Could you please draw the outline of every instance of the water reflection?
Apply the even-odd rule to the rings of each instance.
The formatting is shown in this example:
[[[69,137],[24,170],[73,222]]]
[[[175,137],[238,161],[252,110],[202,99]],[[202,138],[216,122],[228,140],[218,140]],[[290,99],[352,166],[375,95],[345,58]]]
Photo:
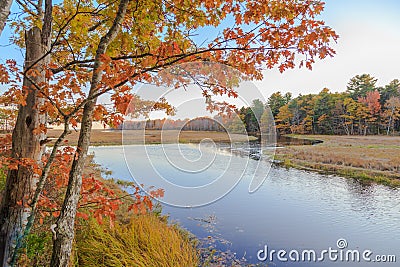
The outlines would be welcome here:
[[[266,244],[273,249],[325,249],[330,246],[335,248],[338,238],[345,238],[352,249],[370,249],[376,254],[395,254],[400,261],[400,254],[398,250],[400,246],[400,190],[378,185],[363,185],[355,180],[306,172],[292,169],[272,168],[266,180],[259,190],[252,194],[248,194],[248,185],[251,179],[250,175],[244,175],[242,180],[228,195],[216,202],[201,208],[179,208],[167,206],[163,206],[163,213],[169,214],[171,219],[176,221],[200,238],[207,238],[211,233],[199,225],[199,221],[192,218],[205,218],[215,215],[216,223],[212,233],[221,237],[228,243],[218,245],[221,249],[233,251],[240,259],[244,254],[249,262],[257,263],[256,252]],[[115,177],[129,179],[129,173],[124,163],[121,147],[96,147],[91,149],[95,154],[95,160],[113,171]],[[315,263],[285,263],[273,261],[269,266],[365,266],[365,263],[335,263],[331,262]],[[240,162],[246,160],[245,155],[233,157],[237,164],[233,165],[229,171],[233,173],[243,171]],[[398,264],[383,264],[371,263],[367,266],[398,266]],[[256,166],[257,160],[248,161],[249,169]],[[156,161],[155,164],[164,164]],[[184,149],[192,149],[188,146]],[[139,161],[137,167],[141,166]]]

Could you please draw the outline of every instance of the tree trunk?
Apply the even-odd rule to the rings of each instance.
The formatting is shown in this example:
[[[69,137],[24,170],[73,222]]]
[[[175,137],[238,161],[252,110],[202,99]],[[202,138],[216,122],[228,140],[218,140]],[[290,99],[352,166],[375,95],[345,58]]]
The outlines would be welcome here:
[[[95,104],[94,100],[85,105],[81,126],[80,134],[77,147],[77,155],[74,160],[71,169],[69,177],[69,181],[61,212],[57,222],[56,233],[56,237],[53,243],[53,250],[51,262],[51,266],[68,266],[69,260],[71,254],[74,235],[75,218],[82,184],[82,175],[88,149],[90,142],[90,138],[92,123],[92,116]]]
[[[12,0],[1,0],[0,3],[0,37],[4,28],[8,17],[10,13],[10,9],[12,4]]]
[[[10,261],[17,242],[21,242],[20,237],[21,237],[31,211],[30,202],[35,192],[38,176],[33,173],[32,166],[25,166],[19,165],[17,170],[10,170],[8,173],[5,192],[2,200],[0,212],[0,261],[3,266],[9,266]],[[44,100],[38,96],[38,92],[28,80],[24,78],[23,84],[28,92],[26,100],[26,105],[20,106],[16,123],[12,136],[12,157],[17,160],[25,158],[32,159],[40,164],[45,145],[41,145],[41,141],[45,139],[45,134],[34,134],[33,130],[46,123],[46,118],[44,114],[40,114],[39,109]],[[32,65],[35,61],[43,56],[45,51],[41,41],[41,32],[39,28],[35,27],[27,32],[26,41],[25,69]],[[43,61],[37,64],[34,68],[43,74],[29,78],[37,84],[44,82],[44,76],[42,68]]]
[[[389,120],[387,128],[387,135],[389,135],[391,126],[392,125],[392,121],[394,113],[394,108],[392,108],[391,111],[391,113],[389,117]],[[394,128],[394,125],[393,126]]]
[[[84,165],[87,155],[88,148],[90,144],[90,139],[94,109],[96,104],[97,98],[93,98],[84,105],[80,134],[74,159],[69,175],[68,185],[62,208],[57,222],[55,238],[53,244],[53,249],[51,263],[52,267],[64,266],[68,266],[73,244],[75,220],[82,182],[82,176]],[[102,37],[99,43],[95,59],[92,78],[88,98],[93,97],[97,92],[102,77],[101,66],[101,56],[106,53],[107,47],[116,37],[124,17],[130,0],[121,0],[119,4],[118,11],[111,27],[105,36]]]

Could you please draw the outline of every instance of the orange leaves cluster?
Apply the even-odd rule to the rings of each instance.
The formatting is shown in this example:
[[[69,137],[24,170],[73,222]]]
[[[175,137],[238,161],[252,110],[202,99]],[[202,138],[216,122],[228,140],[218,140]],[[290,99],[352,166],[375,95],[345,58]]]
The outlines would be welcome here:
[[[7,69],[4,65],[0,64],[0,84],[5,84],[10,82],[10,77]]]
[[[331,28],[324,26],[324,22],[316,20],[316,16],[322,12],[324,3],[317,1],[245,1],[235,4],[228,0],[223,7],[224,11],[233,15],[237,26],[230,28],[226,28],[223,32],[223,38],[218,38],[208,47],[218,47],[223,48],[227,46],[239,48],[230,54],[225,51],[216,51],[216,58],[224,58],[228,64],[255,78],[260,78],[260,70],[264,61],[269,69],[275,66],[282,72],[287,69],[295,67],[295,54],[303,54],[304,58],[300,59],[300,67],[304,64],[310,69],[315,61],[315,57],[323,58],[334,55],[334,50],[330,48],[331,42],[336,40],[338,36]]]
[[[69,173],[71,164],[76,152],[74,148],[67,146],[57,151],[57,154],[51,169],[49,176],[50,178],[39,200],[39,214],[43,217],[50,216],[58,217],[60,208],[61,208],[64,191],[68,183]],[[115,212],[118,208],[121,202],[114,192],[93,176],[93,173],[82,177],[82,189],[81,198],[78,205],[79,211],[76,216],[83,218],[88,218],[91,213],[100,223],[105,215],[112,220],[115,218]]]
[[[112,92],[113,109],[98,106],[94,115],[94,119],[113,126],[120,124],[132,97],[127,91],[140,82],[150,82],[178,87],[188,84],[189,80],[181,75],[166,75],[158,77],[160,71],[172,66],[189,62],[215,62],[225,64],[235,68],[252,79],[262,79],[262,68],[278,67],[281,72],[294,67],[296,62],[311,68],[317,57],[322,58],[333,55],[334,51],[330,46],[338,37],[334,31],[315,18],[323,9],[323,1],[285,1],[249,0],[229,1],[211,0],[194,2],[190,1],[172,0],[160,3],[156,1],[131,2],[117,38],[109,45],[106,53],[100,57],[101,82],[96,89],[97,96],[106,92]],[[47,100],[40,110],[49,114],[52,121],[56,123],[62,123],[64,119],[60,112],[69,115],[70,121],[75,127],[80,120],[82,105],[87,100],[87,94],[95,65],[94,56],[101,37],[107,32],[116,13],[116,2],[108,4],[92,2],[83,3],[73,0],[60,3],[54,7],[54,37],[50,62],[44,69],[46,84],[40,84],[40,92]],[[236,93],[231,89],[233,84],[223,84],[224,79],[198,79],[205,87],[216,82],[213,87],[209,86],[208,96],[224,94],[235,97]],[[9,61],[6,66],[0,65],[0,82],[11,82],[11,71],[16,78],[19,74],[15,62]],[[14,103],[23,104],[28,88],[22,88],[15,83],[6,95]],[[220,33],[213,39],[205,36],[199,43],[193,38],[197,30],[204,30],[206,26],[219,27]],[[236,23],[232,26],[225,23],[225,18],[232,16]],[[37,70],[33,69],[26,74],[33,76],[38,75]],[[204,78],[211,72],[200,70]],[[170,112],[166,105],[156,104]],[[302,54],[300,60],[296,61],[297,54]]]
[[[367,92],[365,97],[362,97],[358,98],[358,102],[362,103],[363,104],[368,108],[370,115],[372,115],[372,116],[379,113],[381,109],[381,106],[379,101],[380,99],[380,93],[377,90],[373,91]]]
[[[338,37],[334,31],[315,17],[323,11],[324,2],[318,1],[282,1],[253,0],[223,1],[218,0],[192,1],[171,0],[162,2],[155,1],[131,2],[117,37],[109,46],[106,53],[101,56],[101,82],[97,90],[99,94],[111,91],[117,93],[124,90],[125,85],[131,88],[140,82],[157,82],[150,78],[157,76],[159,71],[171,66],[188,62],[216,62],[228,65],[255,79],[262,79],[261,69],[265,67],[270,68],[277,66],[282,72],[295,66],[295,54],[303,54],[299,64],[311,69],[316,57],[323,58],[334,55],[334,51],[330,46]],[[53,100],[46,104],[41,108],[51,114],[53,122],[61,122],[60,110],[68,114],[85,101],[91,78],[97,46],[102,36],[107,32],[116,13],[117,2],[109,3],[87,1],[84,5],[79,1],[72,0],[63,2],[54,6],[53,43],[50,64],[43,69],[48,83],[40,85],[42,94]],[[113,98],[115,108],[112,112],[113,119],[98,110],[95,115],[96,119],[107,118],[108,123],[115,124],[126,110],[129,97],[127,93]],[[219,27],[219,34],[210,40],[208,36],[197,42],[193,37],[201,30],[206,30],[206,26]],[[0,65],[0,82],[9,82],[10,71],[16,72],[15,63],[10,62],[7,72],[5,66]],[[172,77],[164,76],[161,82],[179,87],[188,82],[176,76]],[[8,94],[22,104],[26,90],[15,88]],[[236,23],[232,26],[226,23],[226,17],[233,17]],[[223,90],[223,85],[219,93],[235,96],[234,92]],[[39,74],[32,70],[27,74],[35,76]],[[75,122],[80,120],[73,114]]]
[[[115,218],[115,213],[119,208],[119,206],[122,202],[115,193],[100,181],[93,177],[92,175],[82,177],[82,189],[81,198],[78,205],[77,217],[85,219],[92,217],[96,218],[101,223],[104,217],[108,217],[112,222]],[[48,216],[58,217],[60,208],[61,210],[63,192],[66,187],[68,180],[68,172],[63,174],[62,171],[65,171],[65,167],[60,168],[60,173],[53,174],[50,183],[54,186],[50,189],[44,190],[39,202],[39,213],[43,219]]]
[[[5,171],[12,170],[17,170],[21,167],[22,167],[39,176],[42,172],[42,168],[41,170],[39,163],[35,160],[31,158],[17,158],[11,157],[11,136],[9,135],[4,136],[6,137],[1,137],[0,140],[0,169]]]
[[[98,220],[99,223],[102,223],[104,217],[109,217],[112,222],[115,218],[115,213],[119,208],[119,207],[122,202],[114,192],[106,186],[100,181],[94,178],[92,174],[87,177],[83,177],[82,184],[82,192],[80,201],[78,206],[82,211],[78,212],[76,216],[86,219],[89,217],[88,213]]]
[[[0,84],[7,84],[13,82],[20,82],[21,80],[19,72],[19,68],[18,68],[15,60],[9,59],[7,60],[6,61],[6,65],[0,64]],[[11,77],[14,76],[14,78]]]
[[[217,112],[218,115],[223,116],[229,116],[233,113],[236,108],[236,106],[228,103],[229,102],[224,101],[220,102],[214,101],[209,101],[207,107],[205,108],[211,112]]]
[[[90,217],[96,218],[100,224],[105,217],[109,218],[111,223],[115,220],[116,212],[122,203],[123,196],[118,195],[103,182],[96,178],[93,172],[82,176],[82,180],[81,197],[78,204],[78,208],[77,217],[86,219]],[[68,183],[69,173],[72,161],[76,153],[74,148],[67,146],[58,151],[50,172],[48,181],[42,193],[38,203],[39,222],[42,223],[47,216],[58,217],[62,204],[63,197]],[[155,190],[151,191],[150,196],[144,195],[139,187],[135,186],[135,191],[133,195],[133,199],[134,203],[128,208],[137,214],[151,211],[153,207],[152,197],[163,197],[163,190]],[[32,164],[27,162],[24,164]]]
[[[125,114],[127,111],[128,106],[132,99],[133,99],[133,95],[130,92],[130,88],[128,88],[124,90],[120,90],[118,93],[114,93],[111,97],[112,102],[113,101],[116,112],[123,114]]]
[[[167,102],[167,100],[163,97],[153,104],[155,105],[152,106],[152,110],[164,110],[166,114],[172,116],[174,115],[176,110],[175,109],[171,104]]]
[[[15,60],[11,60],[7,60],[5,65],[0,64],[0,84],[7,84],[7,90],[2,94],[1,99],[1,103],[5,105],[16,105],[20,104],[22,105],[26,105],[26,97],[28,93],[29,88],[23,87],[21,85],[21,71],[18,67]]]
[[[135,189],[134,196],[134,203],[132,204],[128,207],[128,211],[133,211],[135,215],[136,214],[145,214],[153,209],[153,204],[152,199],[155,198],[160,198],[164,196],[164,189],[150,190],[149,195],[142,195],[141,192],[141,188],[138,186],[134,186],[134,191]]]

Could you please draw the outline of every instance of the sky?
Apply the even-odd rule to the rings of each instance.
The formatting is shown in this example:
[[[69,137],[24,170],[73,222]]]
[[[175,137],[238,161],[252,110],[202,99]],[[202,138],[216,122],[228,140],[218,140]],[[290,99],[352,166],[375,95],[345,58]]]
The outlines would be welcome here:
[[[377,86],[384,86],[394,79],[400,79],[400,1],[396,0],[326,0],[325,9],[320,17],[324,21],[338,33],[340,37],[334,47],[336,54],[333,58],[327,58],[314,64],[312,71],[296,68],[280,74],[278,70],[264,70],[264,80],[254,82],[267,98],[274,91],[292,92],[295,96],[299,94],[318,93],[325,87],[334,92],[341,92],[346,90],[347,84],[352,77],[359,74],[368,73],[378,79]]]
[[[400,1],[396,0],[326,0],[325,10],[319,18],[325,21],[327,25],[333,28],[340,36],[336,44],[332,44],[337,54],[332,58],[327,58],[323,60],[319,60],[313,66],[313,70],[295,68],[286,71],[282,74],[276,69],[264,71],[264,80],[254,82],[266,99],[275,91],[292,92],[294,96],[300,94],[317,93],[326,87],[335,92],[345,91],[348,81],[356,75],[366,73],[370,74],[378,79],[377,85],[382,86],[397,78],[400,79],[400,15]],[[22,59],[22,54],[18,49],[7,46],[8,40],[8,34],[5,30],[0,38],[0,63],[11,56]]]

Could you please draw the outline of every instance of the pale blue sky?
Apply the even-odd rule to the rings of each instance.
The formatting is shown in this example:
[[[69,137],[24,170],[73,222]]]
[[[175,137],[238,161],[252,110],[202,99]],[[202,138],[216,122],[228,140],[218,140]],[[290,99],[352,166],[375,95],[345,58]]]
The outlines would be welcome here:
[[[313,71],[296,68],[281,74],[276,70],[266,70],[264,80],[254,82],[266,98],[273,92],[279,90],[283,92],[291,91],[296,95],[300,93],[318,93],[324,86],[334,91],[344,91],[350,78],[358,74],[368,73],[378,78],[378,85],[384,85],[396,78],[400,78],[400,53],[399,49],[400,43],[400,1],[396,0],[326,0],[326,7],[321,17],[330,26],[335,29],[340,36],[338,43],[333,46],[337,52],[336,57],[318,61],[314,66]],[[22,60],[22,55],[19,49],[4,45],[8,44],[8,34],[5,30],[0,38],[0,63],[7,58],[13,57]]]
[[[334,91],[345,91],[348,80],[358,74],[368,73],[378,78],[378,85],[384,85],[396,78],[400,79],[400,1],[396,0],[326,0],[326,6],[321,18],[340,35],[338,42],[334,47],[337,52],[336,56],[317,62],[312,71],[297,68],[289,70],[282,74],[275,70],[264,71],[265,76],[263,81],[255,83],[266,96],[277,90],[284,92],[290,91],[295,95],[299,94],[316,93],[325,87]]]

